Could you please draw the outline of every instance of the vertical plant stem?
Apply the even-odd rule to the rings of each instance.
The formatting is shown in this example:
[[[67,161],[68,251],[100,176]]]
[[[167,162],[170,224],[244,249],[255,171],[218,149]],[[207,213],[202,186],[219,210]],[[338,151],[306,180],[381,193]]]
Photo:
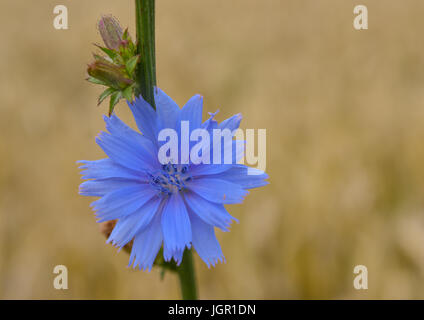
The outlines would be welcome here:
[[[141,95],[154,108],[156,108],[154,100],[154,88],[156,84],[155,37],[155,0],[135,0],[136,14],[136,26],[137,50],[141,58],[137,66],[137,87],[136,94]],[[197,292],[193,259],[191,250],[186,249],[184,253],[182,262],[180,266],[176,268],[181,288],[182,298],[185,300],[192,300],[197,299]]]
[[[192,254],[192,250],[186,249],[184,252],[183,259],[181,265],[177,267],[177,271],[179,278],[181,289],[182,296],[183,300],[193,300],[197,299],[197,290],[195,278],[195,273]]]
[[[137,68],[137,87],[136,94],[141,95],[155,109],[154,94],[154,88],[156,85],[156,72],[155,49],[155,0],[135,0],[136,14],[136,27],[137,49],[139,55],[140,53],[140,59]]]

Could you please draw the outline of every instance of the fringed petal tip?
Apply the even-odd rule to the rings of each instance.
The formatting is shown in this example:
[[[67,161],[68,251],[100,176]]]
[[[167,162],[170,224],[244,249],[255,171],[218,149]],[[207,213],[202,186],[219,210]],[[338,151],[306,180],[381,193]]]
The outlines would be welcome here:
[[[224,256],[222,254],[222,256],[215,258],[211,258],[207,260],[203,260],[209,269],[212,267],[215,267],[218,263],[219,261],[221,264],[225,264],[226,262],[226,260]]]
[[[210,120],[211,120],[218,114],[220,110],[218,109],[214,112],[208,112],[208,113],[210,116]]]
[[[151,272],[153,265],[148,265],[144,263],[138,264],[132,261],[131,260],[127,266],[127,268],[137,269],[141,271],[141,270],[149,272]]]
[[[240,224],[240,221],[236,218],[232,216],[231,215],[231,219],[230,223],[234,222],[233,221],[238,224]]]
[[[132,268],[133,270],[136,269],[145,271],[150,272],[153,266],[154,262],[154,261],[150,263],[143,262],[136,259],[135,255],[132,250],[127,268]]]
[[[79,173],[81,176],[80,178],[83,180],[87,179],[85,177],[86,169],[90,168],[89,167],[89,162],[91,161],[83,160],[78,160],[74,163],[76,163],[78,167]]]
[[[174,260],[178,267],[180,265],[183,259],[183,254],[186,249],[189,250],[192,248],[192,244],[190,241],[183,249],[179,248],[175,248],[172,250],[171,250],[168,248],[164,247],[163,253],[163,257],[166,262],[171,262],[171,260]]]
[[[223,221],[222,225],[218,227],[221,231],[225,232],[229,232],[234,221],[236,224],[240,224],[240,221],[236,218],[230,215],[229,214],[230,218],[227,220]]]
[[[75,162],[77,165],[81,164],[83,165],[79,166],[79,168],[83,167],[90,161],[84,160],[78,160]]]
[[[84,196],[90,196],[90,195],[84,186],[83,183],[81,183],[78,188],[78,194]]]

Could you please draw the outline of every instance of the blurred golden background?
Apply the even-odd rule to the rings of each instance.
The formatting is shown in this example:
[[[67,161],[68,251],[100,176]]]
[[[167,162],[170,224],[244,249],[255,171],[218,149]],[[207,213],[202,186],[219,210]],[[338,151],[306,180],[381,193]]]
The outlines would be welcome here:
[[[324,0],[178,0],[159,0],[156,19],[158,85],[181,105],[197,92],[205,97],[205,112],[220,109],[218,121],[240,111],[244,117],[242,128],[267,128],[267,169],[271,185],[251,192],[244,204],[230,207],[230,212],[242,222],[233,226],[231,232],[218,234],[227,262],[209,270],[195,255],[200,297],[205,299],[360,298],[424,298],[424,54],[424,2],[419,0],[354,1]],[[96,107],[96,99],[102,88],[84,81],[86,65],[95,49],[92,43],[101,41],[95,27],[101,14],[112,13],[134,35],[134,1],[77,0],[41,1],[3,0],[1,5],[0,118],[0,298],[46,299],[163,299],[180,298],[177,277],[168,273],[161,282],[158,269],[148,273],[127,269],[128,255],[106,244],[89,204],[93,199],[78,196],[78,186],[81,181],[75,161],[100,159],[104,155],[93,139],[104,127],[101,114],[107,114],[107,106]],[[356,31],[353,27],[353,7],[359,4],[368,5],[370,30]],[[69,13],[69,30],[53,29],[53,7],[59,4],[67,5]],[[55,290],[53,268],[61,263],[69,269],[69,290]],[[360,264],[368,267],[368,290],[355,291],[353,267]],[[134,125],[127,107],[123,102],[116,109],[119,116]]]

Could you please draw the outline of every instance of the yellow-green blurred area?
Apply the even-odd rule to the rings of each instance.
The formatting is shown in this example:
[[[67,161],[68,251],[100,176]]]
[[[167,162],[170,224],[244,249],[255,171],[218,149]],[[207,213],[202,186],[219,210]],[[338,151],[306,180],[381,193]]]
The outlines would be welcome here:
[[[220,110],[219,121],[239,112],[243,114],[242,128],[265,128],[267,132],[267,169],[270,185],[252,191],[242,205],[227,207],[240,221],[227,233],[217,231],[227,262],[210,269],[195,255],[200,297],[206,299],[357,298],[424,298],[424,2],[420,0],[353,1],[327,0],[159,0],[156,7],[157,84],[181,106],[196,92],[204,96],[204,112]],[[92,60],[93,44],[102,42],[95,26],[101,14],[112,14],[135,35],[134,6],[132,1],[79,0],[43,1],[1,0],[0,20],[0,298],[50,299],[164,299],[180,297],[177,277],[168,273],[161,282],[159,269],[148,273],[127,268],[128,254],[107,245],[89,205],[94,199],[78,196],[79,175],[76,160],[94,160],[105,157],[93,139],[105,127],[101,116],[107,113],[107,104],[96,108],[96,99],[103,89],[85,81],[87,64]],[[368,6],[369,30],[358,31],[353,28],[353,8],[360,3]],[[66,5],[69,13],[69,30],[55,30],[53,26],[53,7],[59,4]],[[53,267],[64,264],[69,270],[69,290],[53,289]],[[368,267],[368,290],[355,290],[353,269],[357,264]],[[134,127],[134,122],[126,104],[121,102],[116,109],[118,115]]]

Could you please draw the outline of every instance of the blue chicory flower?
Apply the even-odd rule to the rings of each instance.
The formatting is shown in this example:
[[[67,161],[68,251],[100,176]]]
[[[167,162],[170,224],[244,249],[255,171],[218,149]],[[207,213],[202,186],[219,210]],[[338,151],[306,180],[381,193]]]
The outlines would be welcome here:
[[[128,103],[141,134],[127,126],[114,114],[104,118],[108,132],[101,132],[95,140],[108,157],[97,161],[80,161],[83,179],[89,179],[80,185],[80,195],[101,197],[92,204],[99,222],[114,220],[118,221],[107,241],[120,248],[134,239],[129,264],[144,270],[150,270],[162,245],[165,262],[173,259],[177,264],[181,263],[184,250],[193,247],[208,267],[213,266],[219,261],[225,260],[219,243],[216,238],[214,227],[227,231],[232,220],[238,221],[228,213],[223,204],[241,203],[248,189],[266,185],[268,176],[262,171],[257,171],[255,175],[247,175],[248,166],[237,164],[237,155],[233,149],[235,164],[171,164],[161,164],[158,159],[158,151],[162,144],[157,139],[160,129],[171,128],[179,132],[182,121],[189,121],[191,131],[199,127],[211,131],[215,128],[235,130],[239,127],[241,115],[236,115],[218,124],[214,119],[214,114],[206,121],[202,123],[202,110],[203,98],[199,95],[194,96],[180,109],[175,102],[157,87],[155,93],[156,112],[141,96],[132,103]],[[210,149],[215,145],[211,142]]]

